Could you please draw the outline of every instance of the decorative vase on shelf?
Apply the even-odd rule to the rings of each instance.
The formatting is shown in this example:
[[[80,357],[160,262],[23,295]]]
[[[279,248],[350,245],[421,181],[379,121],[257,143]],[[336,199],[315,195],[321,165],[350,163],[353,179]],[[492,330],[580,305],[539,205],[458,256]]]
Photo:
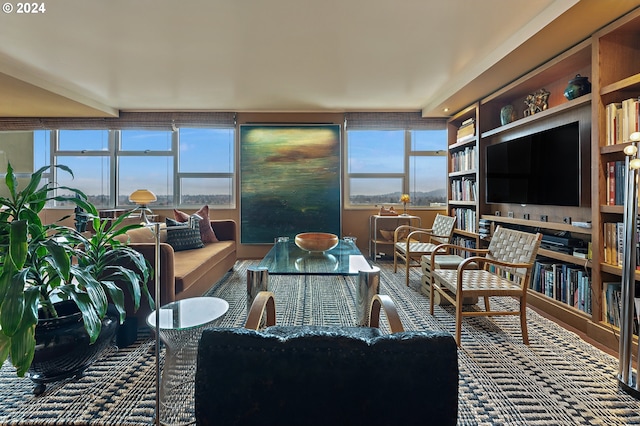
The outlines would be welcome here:
[[[506,105],[501,108],[500,113],[500,117],[501,125],[505,125],[515,121],[516,115],[515,109],[514,109],[513,105]]]
[[[578,97],[582,96],[591,92],[591,84],[588,80],[588,77],[584,77],[579,74],[577,74],[575,78],[570,80],[568,85],[564,92],[564,96],[569,100],[572,100]]]

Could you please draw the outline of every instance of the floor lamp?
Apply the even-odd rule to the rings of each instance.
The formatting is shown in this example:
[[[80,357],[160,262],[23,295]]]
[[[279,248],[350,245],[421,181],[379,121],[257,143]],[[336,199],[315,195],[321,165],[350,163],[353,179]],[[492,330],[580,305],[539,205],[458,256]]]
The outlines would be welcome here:
[[[624,203],[624,236],[621,297],[622,303],[620,316],[619,367],[618,377],[619,385],[623,390],[637,399],[640,399],[640,390],[637,377],[638,367],[634,373],[632,366],[632,347],[634,312],[636,259],[638,239],[637,232],[638,197],[638,169],[640,169],[640,158],[638,158],[638,141],[640,141],[640,132],[634,132],[631,136],[632,143],[623,149],[626,155],[625,164],[626,175]],[[637,359],[640,360],[640,352]]]
[[[156,332],[155,333],[155,414],[154,423],[156,426],[160,426],[160,383],[161,379],[160,358],[160,335],[159,331],[160,317],[160,272],[161,268],[159,267],[160,263],[160,222],[149,223],[145,226],[151,227],[155,238],[155,248],[154,255],[155,261],[154,282],[155,286],[154,291],[155,315]]]

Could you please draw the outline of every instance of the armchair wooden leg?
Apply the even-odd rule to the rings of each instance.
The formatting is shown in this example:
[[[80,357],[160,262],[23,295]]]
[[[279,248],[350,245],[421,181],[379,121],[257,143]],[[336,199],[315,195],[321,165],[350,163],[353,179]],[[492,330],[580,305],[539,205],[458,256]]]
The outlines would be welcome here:
[[[394,255],[394,273],[398,272],[397,271],[397,252],[395,246],[394,247],[393,251]],[[375,259],[375,255],[374,253],[374,257]]]
[[[529,345],[528,331],[527,327],[526,316],[526,301],[524,297],[520,297],[520,314],[521,330],[523,341],[525,345]]]
[[[406,285],[408,288],[409,284],[409,280],[410,266],[411,259],[409,255],[407,255],[406,258]]]
[[[434,288],[434,284],[433,271],[431,271],[430,274],[430,315],[434,316],[434,297],[435,293]]]
[[[462,294],[456,294],[456,322],[455,339],[457,346],[461,347],[461,334],[462,312],[462,302],[463,298]]]
[[[489,296],[485,296],[484,299],[485,310],[486,312],[490,312],[491,311],[490,307],[490,303]]]

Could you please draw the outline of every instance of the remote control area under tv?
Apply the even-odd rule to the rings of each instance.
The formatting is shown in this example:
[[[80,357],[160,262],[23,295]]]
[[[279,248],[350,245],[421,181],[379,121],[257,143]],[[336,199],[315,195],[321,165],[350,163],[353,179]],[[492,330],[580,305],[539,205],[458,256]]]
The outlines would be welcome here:
[[[510,203],[528,205],[580,206],[580,143],[579,124],[577,121],[529,135],[487,146],[486,153],[486,203]]]

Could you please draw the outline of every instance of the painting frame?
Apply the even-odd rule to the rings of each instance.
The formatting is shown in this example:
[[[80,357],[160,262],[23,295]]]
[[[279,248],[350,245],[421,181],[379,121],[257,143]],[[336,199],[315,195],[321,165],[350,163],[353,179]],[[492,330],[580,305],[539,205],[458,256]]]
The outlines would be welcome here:
[[[288,236],[292,240],[295,235],[302,232],[329,232],[341,236],[342,194],[342,127],[338,124],[241,124],[239,133],[240,161],[240,243],[245,244],[264,244],[273,243],[275,237]]]

